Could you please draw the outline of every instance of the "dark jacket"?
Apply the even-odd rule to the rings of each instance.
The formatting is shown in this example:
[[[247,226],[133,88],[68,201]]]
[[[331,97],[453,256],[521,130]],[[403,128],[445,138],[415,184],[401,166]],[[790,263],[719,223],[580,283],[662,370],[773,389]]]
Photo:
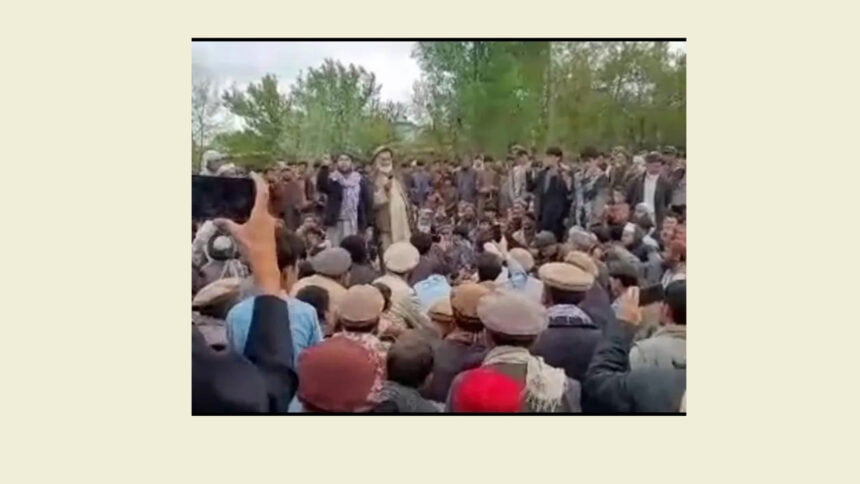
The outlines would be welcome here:
[[[468,345],[460,342],[448,340],[441,340],[434,346],[434,366],[430,382],[422,391],[423,397],[439,402],[445,402],[453,380],[460,373],[465,370],[479,366],[488,349],[482,345]]]
[[[443,262],[441,257],[432,252],[420,256],[418,264],[410,274],[408,282],[410,286],[414,286],[417,283],[429,277],[434,274],[440,274],[446,276],[450,272],[447,265]]]
[[[329,167],[325,166],[319,169],[317,177],[317,190],[327,195],[327,201],[324,213],[323,222],[325,226],[331,227],[336,225],[341,211],[341,206],[343,198],[343,186],[329,178],[330,172]],[[357,211],[357,222],[359,231],[364,231],[367,227],[372,225],[373,217],[373,191],[369,181],[366,177],[361,176],[359,200]]]
[[[192,325],[192,415],[252,413],[265,413],[268,408],[265,381],[253,364],[241,356],[231,351],[216,351],[209,347],[200,331]]]
[[[543,357],[546,363],[554,367],[564,369],[567,376],[578,381],[583,381],[587,369],[602,334],[601,329],[589,318],[582,318],[571,316],[550,316],[547,329],[539,336],[532,350],[533,354]]]
[[[402,385],[392,381],[386,381],[381,392],[381,403],[376,406],[371,413],[440,413],[443,408],[441,404],[435,404],[422,397],[416,389]]]
[[[455,179],[455,185],[459,201],[464,201],[472,203],[475,203],[477,199],[477,186],[478,182],[477,173],[474,169],[470,168],[466,169],[461,169],[456,172]]]
[[[537,175],[529,186],[529,190],[535,192],[535,208],[538,219],[539,230],[547,230],[553,232],[559,240],[563,239],[564,226],[563,221],[569,212],[571,199],[574,190],[569,190],[560,173],[556,173],[549,182],[548,186],[545,186],[545,180],[549,173],[549,169],[545,169]]]
[[[372,284],[374,280],[382,275],[369,264],[359,264],[353,263],[350,268],[349,283],[349,287],[356,285]]]
[[[615,320],[615,316],[611,305],[611,301],[607,292],[599,283],[595,282],[590,290],[586,292],[584,300],[578,305],[584,312],[590,316],[595,325],[603,331],[609,324]]]
[[[420,208],[423,207],[425,201],[432,190],[432,179],[430,174],[423,170],[418,170],[409,176],[409,194],[412,203]]]
[[[670,203],[671,203],[672,193],[671,182],[661,175],[658,178],[654,194],[656,226],[659,227]],[[646,172],[633,180],[630,186],[628,187],[626,200],[631,208],[635,208],[636,204],[644,202],[644,185],[647,174]]]
[[[244,354],[257,368],[265,381],[269,413],[286,413],[290,402],[297,391],[298,378],[294,364],[292,337],[287,306],[282,299],[271,295],[261,295],[256,298]]]
[[[686,388],[686,368],[664,369],[653,368],[629,370],[629,352],[636,328],[629,324],[617,321],[608,327],[605,336],[599,344],[586,375],[584,383],[584,393],[588,403],[586,411],[598,413],[634,413],[638,412],[677,413]]]

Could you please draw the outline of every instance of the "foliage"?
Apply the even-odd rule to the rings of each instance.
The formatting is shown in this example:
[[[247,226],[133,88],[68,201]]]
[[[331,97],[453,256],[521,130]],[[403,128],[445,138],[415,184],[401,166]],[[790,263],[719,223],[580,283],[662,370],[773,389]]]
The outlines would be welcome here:
[[[607,148],[618,143],[634,147],[664,144],[685,145],[686,56],[671,54],[665,42],[472,42],[418,42],[414,54],[424,73],[414,89],[412,110],[424,126],[421,141],[443,147],[451,147],[455,152],[485,151],[501,154],[512,141],[535,147],[554,143],[576,151],[589,144]]]
[[[344,64],[327,59],[323,64],[300,75],[289,93],[279,92],[277,78],[269,73],[257,84],[250,84],[243,93],[235,88],[223,95],[225,104],[233,114],[243,121],[245,128],[240,131],[219,135],[217,145],[235,156],[249,153],[268,154],[271,159],[291,159],[295,157],[316,157],[325,153],[346,151],[356,156],[368,155],[375,146],[396,140],[396,121],[406,120],[406,106],[396,103],[383,103],[379,96],[380,87],[373,74],[358,66]]]
[[[419,42],[413,54],[422,68],[423,76],[415,88],[413,108],[429,128],[426,140],[451,145],[455,151],[472,150],[502,151],[511,139],[534,140],[542,134],[545,107],[543,79],[549,58],[549,42],[498,42],[468,41],[464,42]]]
[[[245,128],[237,134],[233,134],[225,145],[231,152],[250,150],[261,151],[274,155],[278,154],[282,137],[288,124],[290,113],[290,101],[287,95],[279,92],[277,77],[270,74],[263,77],[259,84],[253,83],[248,86],[244,92],[238,90],[235,86],[230,90],[224,93],[223,100],[228,109],[235,115],[241,118],[244,123]]]
[[[590,144],[605,150],[618,144],[637,149],[667,144],[686,145],[686,54],[670,52],[667,42],[438,41],[417,43],[413,53],[423,72],[414,86],[411,105],[380,101],[380,86],[374,74],[359,66],[328,60],[300,75],[288,92],[279,88],[278,79],[270,73],[241,91],[235,87],[217,97],[210,86],[193,86],[192,152],[196,158],[207,147],[221,148],[246,164],[313,158],[345,151],[363,159],[379,144],[394,143],[407,154],[453,157],[481,151],[501,156],[513,142],[538,150],[553,143],[575,153]],[[241,130],[221,133],[215,121],[220,103],[242,122]]]

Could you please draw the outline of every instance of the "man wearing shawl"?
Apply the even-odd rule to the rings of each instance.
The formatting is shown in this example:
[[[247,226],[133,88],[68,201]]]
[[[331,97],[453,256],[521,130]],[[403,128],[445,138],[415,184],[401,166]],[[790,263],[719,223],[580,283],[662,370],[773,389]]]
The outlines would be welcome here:
[[[473,283],[464,283],[455,287],[449,299],[453,323],[453,327],[438,344],[434,345],[434,355],[433,370],[430,382],[422,391],[425,397],[438,402],[445,401],[453,381],[458,374],[469,367],[478,365],[487,350],[482,337],[484,327],[477,316],[477,306],[480,300],[492,291],[487,286]]]
[[[371,212],[373,197],[369,182],[354,170],[352,158],[347,154],[341,154],[338,158],[335,172],[330,172],[328,165],[324,165],[320,170],[317,179],[317,190],[327,195],[324,223],[327,228],[327,237],[333,246],[338,246],[345,236],[363,233],[371,223]]]
[[[394,172],[393,153],[390,148],[383,146],[375,150],[371,160],[374,172],[372,176],[374,189],[373,194],[373,207],[375,214],[375,227],[378,232],[378,239],[381,243],[383,251],[395,242],[408,241],[411,235],[410,220],[410,204],[404,184]]]
[[[491,348],[483,359],[482,368],[489,368],[507,375],[524,385],[525,390],[522,394],[520,412],[531,413],[581,413],[580,397],[581,387],[578,382],[567,377],[564,370],[550,366],[540,357],[534,355],[528,350],[547,327],[547,314],[543,307],[521,294],[507,291],[495,291],[481,298],[477,306],[477,314],[485,328]],[[457,376],[451,386],[446,407],[450,410],[452,406],[452,396],[458,394],[458,386],[470,375],[470,370]]]

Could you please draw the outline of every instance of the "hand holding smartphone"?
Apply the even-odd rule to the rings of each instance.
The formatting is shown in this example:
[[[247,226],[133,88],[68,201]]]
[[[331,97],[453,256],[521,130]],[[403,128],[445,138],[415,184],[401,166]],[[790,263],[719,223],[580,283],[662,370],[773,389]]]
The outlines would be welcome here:
[[[253,180],[249,178],[239,178],[196,175],[192,175],[192,220],[206,220],[218,218],[224,218],[239,222],[243,222],[249,219],[254,204],[256,191]]]

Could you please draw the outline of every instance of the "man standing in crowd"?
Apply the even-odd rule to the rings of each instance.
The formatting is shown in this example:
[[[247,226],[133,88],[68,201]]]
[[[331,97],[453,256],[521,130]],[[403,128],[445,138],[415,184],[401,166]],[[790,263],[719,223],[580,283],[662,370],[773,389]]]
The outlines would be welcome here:
[[[543,164],[544,168],[538,175],[532,187],[536,194],[536,205],[535,210],[537,214],[539,227],[541,231],[545,230],[554,233],[558,239],[563,238],[564,228],[563,222],[569,211],[570,205],[570,190],[562,178],[559,168],[559,164],[562,158],[562,151],[556,147],[550,147],[546,152]]]
[[[463,161],[460,168],[456,174],[456,184],[458,199],[461,202],[476,203],[477,197],[478,180],[476,171],[473,168],[473,163],[468,157],[464,157]]]
[[[499,187],[499,177],[495,169],[494,160],[490,156],[485,157],[481,156],[475,160],[475,171],[477,175],[478,200],[477,211],[482,214],[487,210],[496,210]]]
[[[672,192],[671,207],[673,211],[682,216],[685,215],[686,203],[686,156],[682,155],[677,160],[676,165],[670,176],[670,181],[672,184]]]
[[[581,157],[585,164],[585,168],[581,181],[583,206],[582,215],[579,225],[583,227],[590,227],[602,219],[604,209],[609,199],[609,179],[599,165],[598,160],[601,156],[594,147],[588,147],[582,152]]]
[[[664,170],[663,174],[668,178],[673,171],[676,167],[677,159],[677,149],[672,146],[666,146],[662,148],[661,152],[664,162]]]
[[[512,170],[511,176],[512,180],[512,196],[513,200],[521,199],[525,196],[527,187],[527,177],[530,166],[529,168],[528,152],[523,149],[518,149],[515,154],[515,165]]]
[[[419,209],[424,207],[426,200],[432,190],[432,176],[428,171],[423,160],[418,160],[417,165],[410,176],[410,194],[413,205]]]
[[[373,202],[375,217],[375,228],[378,232],[378,239],[384,252],[392,243],[408,241],[411,235],[411,207],[404,184],[395,171],[392,150],[384,145],[375,150],[371,158],[371,162],[374,171],[373,178],[374,189]]]
[[[661,173],[663,166],[663,159],[659,153],[653,152],[647,155],[645,159],[646,165],[646,172],[635,179],[628,189],[626,200],[633,207],[640,203],[644,203],[648,206],[650,213],[655,214],[655,222],[659,227],[671,201],[671,184]]]
[[[358,234],[364,234],[371,223],[373,195],[369,182],[354,169],[352,157],[347,154],[341,154],[338,158],[335,172],[330,172],[328,165],[324,165],[319,171],[317,183],[317,190],[327,196],[325,210],[324,223],[327,228],[327,237],[332,246],[337,246],[347,236]]]

